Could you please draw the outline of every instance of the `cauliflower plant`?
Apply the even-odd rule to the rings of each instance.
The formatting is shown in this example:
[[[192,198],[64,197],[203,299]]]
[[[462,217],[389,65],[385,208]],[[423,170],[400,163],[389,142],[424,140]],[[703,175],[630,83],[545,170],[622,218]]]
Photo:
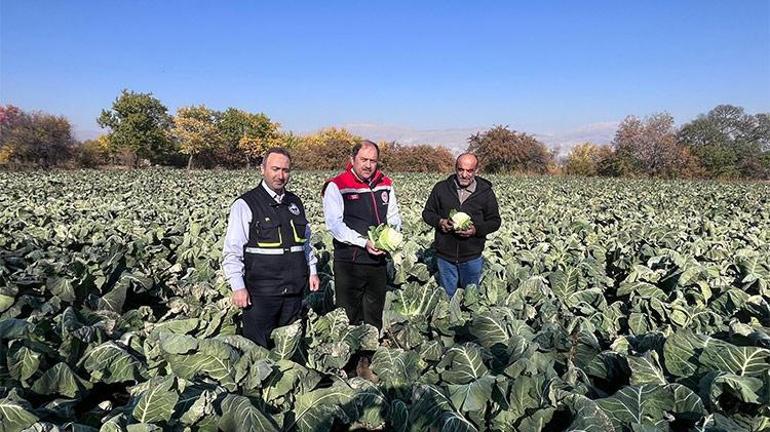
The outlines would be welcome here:
[[[463,231],[469,228],[473,223],[470,216],[464,212],[457,211],[453,209],[450,212],[449,216],[453,224],[455,231]]]

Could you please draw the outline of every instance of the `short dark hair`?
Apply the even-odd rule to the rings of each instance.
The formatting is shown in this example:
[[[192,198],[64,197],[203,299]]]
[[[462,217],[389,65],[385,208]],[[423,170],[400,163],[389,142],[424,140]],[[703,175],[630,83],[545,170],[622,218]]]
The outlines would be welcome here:
[[[287,149],[283,147],[272,147],[266,151],[261,160],[260,164],[264,167],[269,155],[272,154],[279,154],[284,156],[288,158],[291,165],[291,156]]]
[[[352,157],[356,157],[359,151],[365,146],[370,146],[374,147],[377,153],[377,157],[379,158],[380,152],[378,145],[372,141],[364,139],[357,142],[353,147],[351,151],[351,155]]]

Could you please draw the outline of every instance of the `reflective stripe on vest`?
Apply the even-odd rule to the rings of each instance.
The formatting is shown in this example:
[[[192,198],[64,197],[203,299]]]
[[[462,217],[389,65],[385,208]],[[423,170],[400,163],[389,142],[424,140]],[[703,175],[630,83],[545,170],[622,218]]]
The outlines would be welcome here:
[[[248,247],[244,249],[246,253],[254,254],[269,255],[282,255],[285,253],[285,249],[281,248],[270,248],[252,247]],[[300,252],[304,252],[304,246],[291,246],[288,251],[292,253]]]
[[[307,240],[305,238],[300,236],[297,232],[294,222],[293,218],[291,221],[290,219],[290,226],[291,226],[294,237],[294,241],[298,243],[303,243]],[[302,233],[303,237],[305,233]]]

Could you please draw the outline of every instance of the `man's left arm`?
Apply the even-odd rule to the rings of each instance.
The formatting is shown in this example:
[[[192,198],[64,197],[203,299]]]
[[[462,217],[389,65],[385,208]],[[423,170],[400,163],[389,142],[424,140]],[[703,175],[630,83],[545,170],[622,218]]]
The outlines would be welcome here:
[[[390,225],[395,226],[398,231],[401,231],[402,227],[402,222],[395,192],[395,189],[391,186],[389,194],[388,206],[387,211],[387,223]]]
[[[487,202],[483,210],[484,216],[484,221],[476,225],[476,231],[475,235],[479,237],[486,237],[486,235],[496,231],[501,227],[501,218],[499,212],[499,207],[494,191],[490,191],[491,197]]]
[[[317,291],[320,286],[320,281],[317,272],[317,258],[314,252],[311,242],[311,237],[312,233],[310,223],[306,227],[305,234],[304,253],[309,269],[309,287],[311,291]]]

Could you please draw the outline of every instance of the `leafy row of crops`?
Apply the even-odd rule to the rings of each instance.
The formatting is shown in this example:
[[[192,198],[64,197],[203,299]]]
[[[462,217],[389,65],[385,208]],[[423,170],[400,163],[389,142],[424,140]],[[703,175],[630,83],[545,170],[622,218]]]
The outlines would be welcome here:
[[[304,321],[275,331],[276,348],[270,352],[237,335],[238,311],[228,302],[229,291],[218,267],[230,201],[258,181],[254,173],[157,171],[0,174],[0,432],[20,430],[275,430],[325,431],[331,429],[493,431],[770,431],[770,189],[769,185],[547,178],[494,178],[504,226],[489,239],[482,283],[449,299],[434,282],[430,229],[421,222],[420,213],[435,176],[395,176],[407,242],[392,268],[382,334],[368,326],[350,326],[342,310],[334,310],[330,236],[323,229],[319,192],[325,173],[297,173],[291,186],[303,199],[314,227],[323,291],[307,298],[311,309]],[[347,375],[345,367],[354,351],[375,350],[372,368],[380,380],[375,383]]]

